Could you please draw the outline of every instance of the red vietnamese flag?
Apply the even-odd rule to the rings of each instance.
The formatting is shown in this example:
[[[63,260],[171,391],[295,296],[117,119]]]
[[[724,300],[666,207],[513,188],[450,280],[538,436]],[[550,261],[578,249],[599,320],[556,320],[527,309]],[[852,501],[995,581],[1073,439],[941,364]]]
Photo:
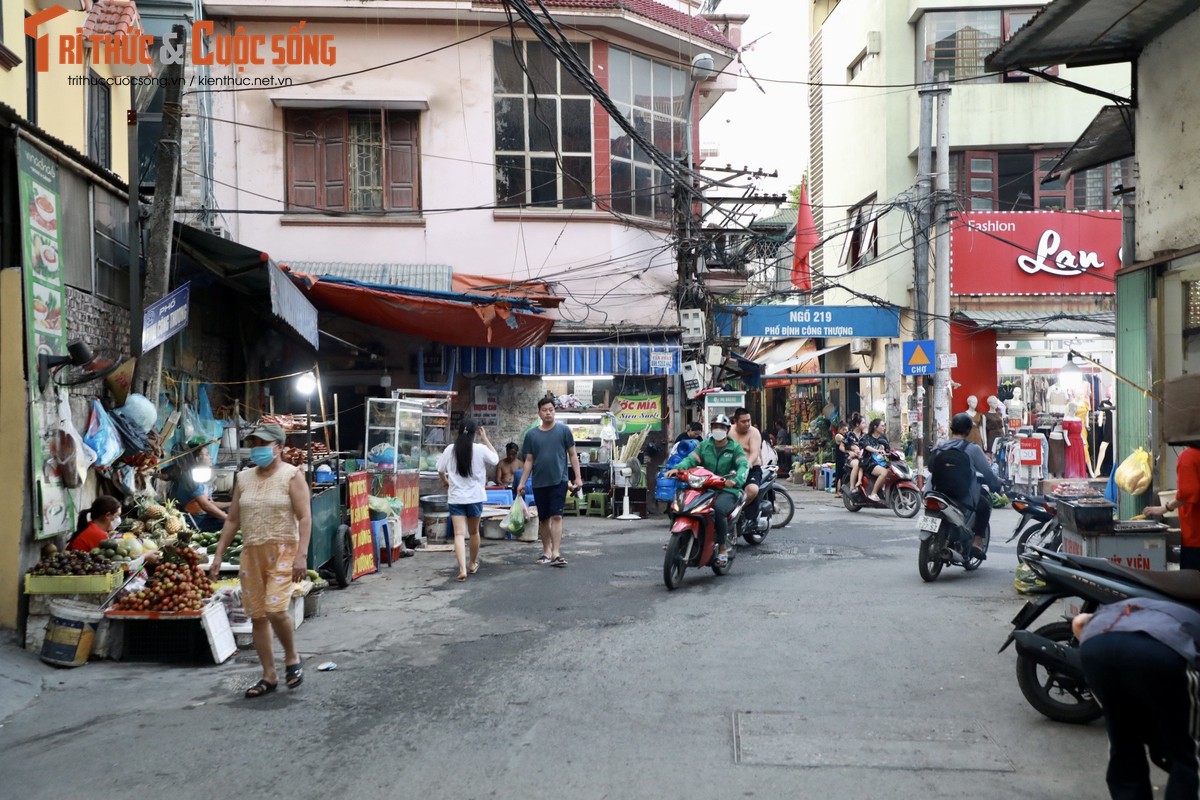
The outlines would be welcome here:
[[[798,212],[791,278],[792,285],[798,290],[807,292],[812,290],[810,263],[810,254],[820,242],[808,196],[806,183],[802,181],[799,197]]]

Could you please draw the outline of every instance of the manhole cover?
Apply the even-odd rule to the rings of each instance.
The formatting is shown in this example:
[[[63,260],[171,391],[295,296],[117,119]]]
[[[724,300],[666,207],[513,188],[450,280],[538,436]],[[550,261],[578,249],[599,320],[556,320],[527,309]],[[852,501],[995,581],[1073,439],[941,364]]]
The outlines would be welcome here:
[[[752,557],[758,559],[815,560],[832,560],[864,557],[862,552],[852,548],[821,545],[786,545],[774,547],[761,547],[748,552]]]
[[[973,722],[919,718],[879,718],[815,717],[789,712],[735,712],[733,716],[735,763],[742,765],[804,767],[848,767],[884,769],[1012,772],[1015,768],[981,725]]]

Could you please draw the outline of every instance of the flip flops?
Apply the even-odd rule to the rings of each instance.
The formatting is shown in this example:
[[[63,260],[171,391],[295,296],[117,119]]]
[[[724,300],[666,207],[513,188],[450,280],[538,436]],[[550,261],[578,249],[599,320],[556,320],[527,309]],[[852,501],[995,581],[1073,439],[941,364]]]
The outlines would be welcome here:
[[[472,575],[477,573],[480,567],[480,563],[478,560],[472,564],[469,568],[468,573]]]

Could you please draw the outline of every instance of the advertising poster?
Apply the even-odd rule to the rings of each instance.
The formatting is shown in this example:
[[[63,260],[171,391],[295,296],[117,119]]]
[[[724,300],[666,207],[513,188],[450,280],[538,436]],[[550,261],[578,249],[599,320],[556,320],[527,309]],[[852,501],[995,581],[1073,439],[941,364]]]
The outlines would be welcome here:
[[[619,396],[615,399],[612,409],[616,417],[616,426],[619,431],[625,433],[637,432],[644,430],[657,431],[662,429],[662,406],[661,397],[657,395],[638,395],[636,396]]]
[[[32,482],[35,538],[47,538],[72,531],[76,517],[73,497],[60,476],[59,457],[65,462],[74,457],[73,443],[64,435],[61,454],[59,446],[57,389],[51,382],[43,395],[37,384],[38,355],[62,355],[66,353],[65,299],[60,260],[61,244],[57,164],[30,143],[19,139],[17,151],[20,207],[19,211],[23,237],[24,324],[28,359]]]
[[[378,570],[377,555],[373,543],[369,514],[369,494],[370,478],[366,472],[351,473],[347,478],[348,500],[353,558],[352,580]]]

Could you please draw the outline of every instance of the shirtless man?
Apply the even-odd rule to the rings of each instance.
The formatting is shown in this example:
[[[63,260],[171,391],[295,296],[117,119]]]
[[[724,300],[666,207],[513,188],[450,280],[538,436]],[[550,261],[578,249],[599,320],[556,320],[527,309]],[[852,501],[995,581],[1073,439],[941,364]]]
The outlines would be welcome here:
[[[758,495],[762,476],[762,434],[751,422],[750,411],[745,408],[737,408],[734,413],[734,426],[729,436],[740,445],[746,453],[749,465],[749,472],[744,489],[746,494],[746,515],[752,520],[751,512],[757,512],[755,500]]]
[[[496,468],[496,484],[507,487],[512,485],[515,475],[515,471],[521,463],[518,457],[519,446],[515,442],[511,442],[506,445],[505,459],[500,460]]]

